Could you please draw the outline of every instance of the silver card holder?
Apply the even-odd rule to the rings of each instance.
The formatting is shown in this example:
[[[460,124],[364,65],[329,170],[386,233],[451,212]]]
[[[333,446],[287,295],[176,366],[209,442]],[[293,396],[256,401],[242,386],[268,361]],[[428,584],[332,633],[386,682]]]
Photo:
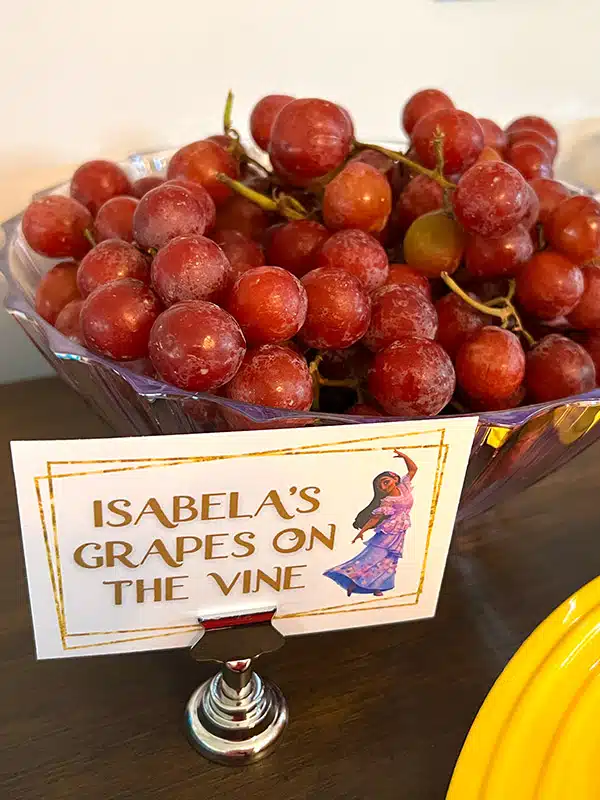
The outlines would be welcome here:
[[[217,618],[204,618],[199,620],[202,626],[200,637],[191,648],[191,656],[198,661],[215,661],[221,665],[220,671],[200,686],[189,699],[186,710],[186,727],[191,744],[204,756],[212,761],[228,765],[245,765],[261,759],[270,753],[277,744],[287,725],[288,713],[286,700],[276,686],[262,679],[252,670],[252,662],[262,654],[278,650],[284,643],[284,638],[271,624],[276,608],[265,611],[233,614]]]

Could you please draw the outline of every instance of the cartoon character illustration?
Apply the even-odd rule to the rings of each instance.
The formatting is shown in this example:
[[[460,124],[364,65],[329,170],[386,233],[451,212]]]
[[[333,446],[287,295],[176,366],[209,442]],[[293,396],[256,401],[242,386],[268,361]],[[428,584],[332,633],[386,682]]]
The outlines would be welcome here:
[[[402,556],[406,532],[410,525],[410,511],[413,504],[412,481],[417,471],[417,465],[405,454],[395,449],[393,457],[403,458],[409,472],[402,479],[395,472],[382,472],[373,479],[374,498],[358,515],[353,524],[359,531],[351,543],[362,540],[366,531],[374,529],[375,533],[365,544],[363,551],[352,559],[325,572],[325,576],[330,578],[347,591],[348,597],[354,593],[371,594],[378,597],[394,588],[397,563]]]

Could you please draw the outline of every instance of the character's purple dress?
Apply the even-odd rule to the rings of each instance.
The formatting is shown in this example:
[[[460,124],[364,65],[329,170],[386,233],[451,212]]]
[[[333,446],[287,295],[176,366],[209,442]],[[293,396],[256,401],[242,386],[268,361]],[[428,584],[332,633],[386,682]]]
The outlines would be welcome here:
[[[373,511],[373,516],[384,516],[375,529],[375,535],[365,543],[364,550],[354,558],[323,573],[347,590],[352,589],[353,593],[369,593],[389,591],[394,588],[397,564],[402,555],[406,531],[411,526],[409,513],[413,504],[412,487],[408,474],[398,484],[399,496],[387,496],[382,499],[378,508]]]

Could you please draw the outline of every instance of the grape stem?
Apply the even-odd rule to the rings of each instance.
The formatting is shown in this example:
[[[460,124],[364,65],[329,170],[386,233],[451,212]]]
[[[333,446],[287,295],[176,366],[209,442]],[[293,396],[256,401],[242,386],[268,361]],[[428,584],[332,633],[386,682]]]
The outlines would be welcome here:
[[[352,150],[346,158],[335,168],[321,177],[314,180],[305,188],[309,191],[321,198],[327,185],[344,170],[356,154],[356,150]]]
[[[223,116],[223,128],[224,134],[230,138],[231,142],[227,149],[235,159],[251,164],[262,172],[267,177],[272,177],[271,172],[259,162],[250,156],[248,154],[241,143],[241,138],[238,131],[232,127],[232,113],[234,98],[233,92],[229,90],[227,96]]]
[[[96,245],[96,241],[93,234],[91,229],[87,228],[83,231],[83,234],[86,239],[90,244],[93,247],[97,246]]]
[[[290,220],[299,220],[308,218],[308,213],[300,203],[294,198],[282,193],[276,196],[276,199],[271,198],[222,173],[217,173],[218,180],[223,183],[238,194],[253,202],[265,211],[276,212]]]
[[[460,403],[460,402],[453,398],[450,402],[450,405],[454,407],[459,413],[464,414],[469,413],[468,409]]]
[[[223,129],[225,134],[229,136],[232,126],[232,110],[234,98],[231,88],[228,92],[225,105],[223,119]]]
[[[530,347],[533,347],[536,343],[534,337],[523,327],[522,322],[520,316],[510,301],[509,300],[509,304],[512,309],[512,313],[514,317],[515,323],[513,330],[522,334],[525,339]]]
[[[521,334],[530,346],[535,345],[535,340],[528,331],[524,328],[519,314],[512,302],[517,284],[514,280],[510,280],[507,296],[495,298],[486,305],[472,297],[461,288],[447,273],[443,272],[441,277],[448,287],[465,302],[482,313],[499,318],[502,322],[500,327],[507,328],[512,324],[512,330]],[[501,303],[502,307],[495,307]]]
[[[426,176],[439,184],[442,188],[450,190],[456,188],[456,184],[450,181],[436,169],[428,169],[417,162],[410,159],[401,152],[391,150],[382,146],[355,141],[354,146],[356,150],[361,151],[367,149],[371,149],[381,153],[387,156],[394,161],[402,163],[413,171]]]
[[[500,296],[493,298],[487,302],[488,307],[503,306],[507,300],[511,302],[514,296],[516,288],[516,283],[514,280],[510,280],[508,290],[506,296]]]
[[[501,308],[492,307],[481,302],[472,297],[461,288],[446,272],[442,272],[441,277],[448,287],[456,294],[468,304],[482,313],[497,317],[503,321],[508,320],[511,313],[507,307]]]
[[[436,160],[436,165],[435,172],[441,177],[443,177],[444,163],[444,158],[443,145],[445,136],[439,127],[437,127],[433,139],[433,144]]]
[[[434,136],[433,143],[436,160],[436,164],[435,171],[440,178],[444,178],[444,162],[445,164],[443,147],[445,135],[443,131],[437,126]],[[451,190],[445,186],[443,188],[443,207],[448,215],[452,215],[453,213],[451,198]]]
[[[547,247],[547,242],[545,236],[543,227],[540,223],[536,223],[536,228],[538,243],[538,250],[543,250]]]
[[[285,208],[289,208],[296,211],[306,217],[308,216],[308,213],[304,206],[295,198],[293,196],[282,193],[279,194],[275,192],[274,195],[275,202],[279,201],[283,203]]]
[[[323,357],[322,353],[318,353],[309,365],[309,372],[311,376],[313,385],[313,397],[312,410],[316,411],[320,411],[320,394],[321,382],[320,384],[321,377],[319,371],[319,366]]]

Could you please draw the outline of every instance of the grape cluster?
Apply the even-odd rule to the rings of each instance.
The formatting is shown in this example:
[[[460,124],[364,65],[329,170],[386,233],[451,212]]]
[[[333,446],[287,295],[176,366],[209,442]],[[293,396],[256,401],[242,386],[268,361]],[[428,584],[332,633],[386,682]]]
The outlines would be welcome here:
[[[270,157],[268,168],[248,154],[231,122],[231,94],[226,105],[223,132],[186,145],[174,154],[164,175],[150,175],[133,182],[116,163],[100,160],[85,163],[73,174],[69,196],[50,195],[32,202],[23,215],[22,231],[32,250],[58,262],[41,278],[36,297],[37,312],[66,336],[97,353],[119,361],[146,359],[145,373],[190,392],[214,392],[236,401],[296,411],[319,409],[369,417],[435,415],[448,408],[484,411],[558,399],[594,389],[600,364],[600,203],[552,179],[559,138],[551,123],[535,115],[519,118],[505,128],[460,109],[440,90],[428,89],[411,96],[400,117],[410,145],[404,153],[357,141],[352,118],[342,106],[322,99],[269,95],[255,104],[249,124],[254,143]]]

